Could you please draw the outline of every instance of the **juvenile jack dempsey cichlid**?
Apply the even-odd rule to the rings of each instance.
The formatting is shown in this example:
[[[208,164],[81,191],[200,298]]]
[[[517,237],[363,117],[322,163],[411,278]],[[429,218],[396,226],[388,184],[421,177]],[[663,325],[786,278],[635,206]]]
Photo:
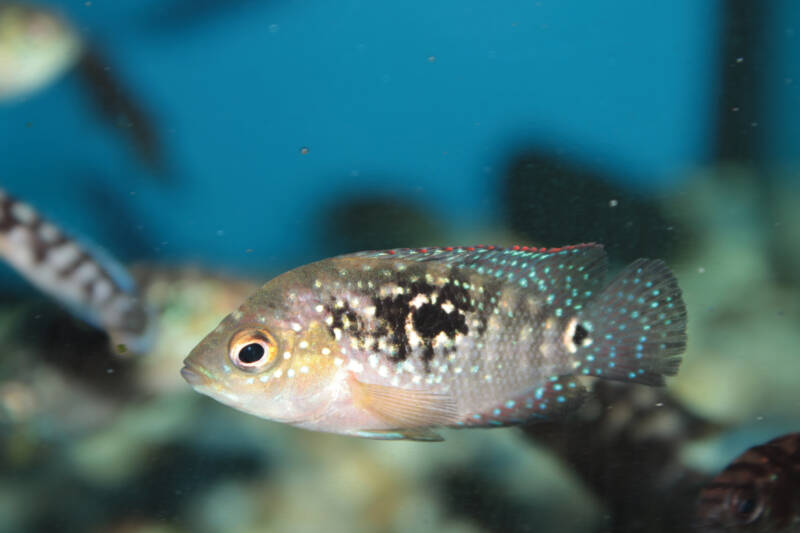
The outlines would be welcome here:
[[[577,408],[588,392],[579,378],[586,376],[654,385],[663,384],[664,376],[676,374],[686,343],[686,312],[677,281],[662,261],[640,259],[627,266],[612,282],[603,288],[607,260],[602,245],[583,244],[549,249],[491,246],[370,251],[335,257],[296,268],[269,281],[224,320],[186,357],[182,375],[196,390],[236,409],[301,428],[379,439],[441,440],[434,427],[489,427],[556,419]]]

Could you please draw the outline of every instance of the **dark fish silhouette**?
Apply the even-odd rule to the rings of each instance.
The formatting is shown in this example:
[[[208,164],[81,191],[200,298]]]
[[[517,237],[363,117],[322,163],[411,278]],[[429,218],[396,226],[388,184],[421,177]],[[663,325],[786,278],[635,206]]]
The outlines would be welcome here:
[[[597,531],[620,533],[662,533],[685,532],[691,523],[697,493],[708,477],[693,470],[684,463],[681,452],[684,445],[717,432],[723,428],[699,416],[680,403],[665,389],[597,380],[588,401],[572,416],[563,421],[540,423],[523,427],[527,438],[539,445],[544,446],[561,459],[595,494],[605,507],[604,520]]]

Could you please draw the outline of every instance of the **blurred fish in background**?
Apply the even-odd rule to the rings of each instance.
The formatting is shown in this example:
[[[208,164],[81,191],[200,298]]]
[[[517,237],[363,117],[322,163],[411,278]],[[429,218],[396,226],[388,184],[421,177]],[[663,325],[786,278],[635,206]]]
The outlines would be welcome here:
[[[703,488],[697,504],[696,531],[703,533],[790,533],[800,531],[800,433],[791,433],[749,449],[736,459]]]
[[[13,104],[50,85],[71,70],[77,70],[97,111],[116,129],[123,132],[146,167],[156,175],[166,177],[166,162],[162,147],[151,116],[120,82],[112,67],[95,46],[85,40],[77,29],[56,11],[42,5],[0,1],[0,103]]]
[[[524,427],[525,435],[533,443],[545,447],[572,469],[603,503],[605,510],[600,531],[619,532],[662,532],[685,531],[690,527],[696,494],[707,475],[686,463],[682,452],[688,445],[721,434],[726,428],[695,413],[671,394],[669,390],[597,381],[586,403],[571,417],[561,423],[545,423]]]
[[[24,277],[40,289],[65,305],[78,316],[108,333],[114,351],[120,354],[143,354],[151,348],[156,326],[155,312],[144,302],[133,280],[122,266],[105,253],[77,242],[52,223],[42,218],[33,207],[12,197],[0,189],[0,256]]]

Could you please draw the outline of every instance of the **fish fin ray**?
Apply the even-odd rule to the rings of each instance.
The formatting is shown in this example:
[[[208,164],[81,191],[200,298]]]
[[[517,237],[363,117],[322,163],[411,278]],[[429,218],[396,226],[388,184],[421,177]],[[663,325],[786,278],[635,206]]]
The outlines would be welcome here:
[[[676,279],[667,266],[660,260],[639,259],[628,266],[609,284],[597,298],[591,301],[579,318],[590,342],[576,348],[581,374],[616,380],[652,385],[663,385],[664,377],[676,374],[681,361],[680,354],[686,349],[686,308]]]
[[[515,247],[506,248],[491,246],[411,248],[359,252],[342,257],[379,258],[415,262],[432,262],[443,263],[456,268],[471,270],[480,274],[542,293],[545,304],[554,308],[565,307],[580,310],[594,294],[605,276],[607,265],[607,257],[603,246],[594,242],[555,248]]]
[[[452,425],[458,421],[458,413],[456,403],[450,395],[432,393],[427,391],[403,389],[396,387],[361,382],[351,374],[350,382],[354,403],[358,406],[371,412],[381,419],[399,428],[411,429]]]
[[[464,426],[497,427],[530,423],[555,419],[575,410],[584,402],[588,393],[578,377],[573,375],[552,376],[544,383],[514,396],[483,412],[468,418]]]

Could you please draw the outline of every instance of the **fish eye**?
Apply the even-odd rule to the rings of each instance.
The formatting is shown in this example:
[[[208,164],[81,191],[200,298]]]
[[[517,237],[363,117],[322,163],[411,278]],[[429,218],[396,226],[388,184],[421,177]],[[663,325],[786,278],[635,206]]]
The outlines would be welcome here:
[[[250,328],[237,332],[231,339],[229,351],[229,356],[235,367],[248,372],[256,372],[260,371],[275,361],[277,352],[277,344],[273,336],[268,331],[261,329]]]
[[[760,516],[763,510],[763,506],[758,497],[753,491],[738,491],[733,495],[731,503],[737,517],[745,523],[751,523],[757,520]]]

